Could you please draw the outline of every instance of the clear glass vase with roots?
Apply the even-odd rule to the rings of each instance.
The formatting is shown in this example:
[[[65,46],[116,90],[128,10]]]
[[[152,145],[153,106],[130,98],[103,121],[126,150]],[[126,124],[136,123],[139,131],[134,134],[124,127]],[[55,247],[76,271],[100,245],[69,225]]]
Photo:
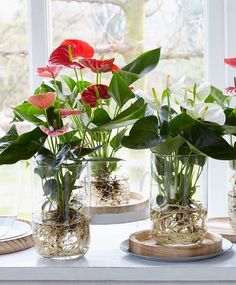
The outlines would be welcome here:
[[[90,237],[89,227],[90,221],[90,180],[88,162],[80,162],[66,163],[66,162],[55,169],[48,166],[38,165],[34,165],[33,170],[33,216],[32,220],[33,238],[34,244],[38,253],[44,257],[56,259],[74,259],[83,256],[87,251],[89,247]]]
[[[154,153],[152,156],[152,163],[151,168],[152,172],[151,185],[151,209],[152,235],[158,245],[185,245],[199,243],[204,239],[206,232],[207,204],[207,157],[203,155],[192,154],[184,155],[178,155],[174,154],[168,155],[161,155]]]

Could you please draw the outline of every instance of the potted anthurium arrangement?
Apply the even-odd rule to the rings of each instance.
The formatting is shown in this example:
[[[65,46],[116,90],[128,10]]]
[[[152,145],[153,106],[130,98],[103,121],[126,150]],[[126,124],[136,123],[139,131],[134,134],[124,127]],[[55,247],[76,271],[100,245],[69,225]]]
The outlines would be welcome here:
[[[82,139],[82,144],[87,145],[92,148],[96,148],[101,146],[97,151],[90,154],[92,175],[91,181],[92,191],[92,206],[117,206],[128,203],[130,199],[128,177],[125,172],[120,173],[120,164],[121,158],[117,157],[117,153],[121,146],[121,140],[125,134],[128,126],[138,119],[144,116],[146,108],[146,104],[142,98],[138,98],[129,86],[154,68],[158,63],[160,55],[160,49],[155,49],[142,54],[133,61],[121,69],[114,62],[114,58],[110,59],[80,58],[78,62],[73,60],[77,57],[77,53],[73,46],[74,42],[70,41],[71,47],[70,53],[68,58],[67,50],[61,45],[54,50],[49,58],[49,63],[59,67],[62,66],[74,69],[75,79],[64,75],[62,77],[72,95],[69,108],[76,108],[82,111],[81,116],[72,116],[72,122],[73,128],[77,129],[79,137]],[[94,73],[94,82],[84,81],[83,70]],[[103,73],[111,73],[110,80],[103,80]],[[78,101],[78,93],[82,95]]]
[[[108,175],[113,170],[118,159],[113,157],[119,148],[121,139],[127,126],[132,124],[138,119],[145,115],[146,104],[143,99],[136,98],[129,86],[156,66],[159,60],[160,49],[152,50],[143,54],[120,70],[114,63],[114,59],[106,60],[94,60],[94,48],[87,43],[80,40],[65,40],[50,54],[48,66],[37,68],[37,74],[45,79],[32,95],[23,103],[13,108],[14,116],[13,125],[5,136],[0,139],[0,165],[17,163],[16,161],[33,159],[34,184],[33,188],[34,208],[32,225],[34,242],[39,253],[44,257],[57,258],[76,258],[83,255],[87,252],[89,244],[89,197],[89,177],[87,165],[90,156],[102,157],[108,164],[105,169],[106,173],[104,175],[104,165],[97,168],[103,172],[97,176]],[[19,135],[16,126],[19,121],[29,121],[32,125],[32,130]],[[96,74],[97,82],[93,84],[83,79],[83,71],[86,67]],[[113,72],[109,85],[101,84],[101,72]],[[64,69],[71,69],[74,73],[73,77],[61,74]],[[120,128],[119,132],[112,133],[113,128]],[[111,153],[107,149],[111,147]]]
[[[201,178],[207,178],[204,171],[207,165],[207,157],[223,160],[232,160],[236,158],[236,148],[228,143],[224,138],[225,134],[236,134],[236,118],[234,110],[227,108],[227,97],[218,89],[205,83],[199,86],[195,84],[191,87],[186,86],[183,79],[171,86],[168,77],[166,87],[159,98],[153,89],[153,96],[146,97],[149,107],[154,107],[152,115],[139,119],[132,127],[128,136],[124,136],[122,140],[123,146],[134,149],[150,149],[152,153],[151,217],[152,223],[152,235],[158,244],[190,244],[203,241],[206,233],[206,224],[207,208],[204,200],[207,196],[204,192],[207,183],[202,185]]]

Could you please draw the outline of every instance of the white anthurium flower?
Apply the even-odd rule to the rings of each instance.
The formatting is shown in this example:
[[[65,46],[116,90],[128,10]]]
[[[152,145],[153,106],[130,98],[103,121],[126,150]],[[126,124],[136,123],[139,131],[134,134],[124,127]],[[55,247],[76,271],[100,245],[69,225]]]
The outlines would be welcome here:
[[[175,94],[179,92],[180,91],[185,88],[185,84],[186,76],[183,76],[182,78],[170,86],[169,89],[171,94]]]
[[[196,96],[199,101],[204,102],[205,100],[209,95],[211,91],[211,86],[208,82],[204,82],[198,86],[196,90]]]
[[[192,109],[188,110],[187,109],[187,114],[189,114],[192,118],[197,119],[202,119],[202,120],[210,122],[219,124],[220,125],[224,125],[226,118],[222,108],[218,105],[214,103],[198,103],[200,104],[196,104]]]
[[[147,94],[142,90],[140,89],[135,89],[134,91],[135,95],[139,97],[144,99],[144,101],[154,110],[158,110],[156,111],[160,110],[161,104],[160,100],[159,99],[154,97],[154,96]]]
[[[174,96],[174,100],[175,104],[179,105],[185,109],[192,109],[193,107],[194,102],[194,98],[193,93],[188,92],[188,90],[184,89],[186,90],[179,90]]]

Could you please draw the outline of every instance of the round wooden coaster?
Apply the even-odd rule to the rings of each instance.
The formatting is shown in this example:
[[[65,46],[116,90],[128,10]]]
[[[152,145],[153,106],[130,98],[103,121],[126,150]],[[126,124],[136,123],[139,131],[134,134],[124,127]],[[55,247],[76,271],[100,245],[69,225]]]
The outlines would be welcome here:
[[[32,247],[33,245],[32,235],[31,228],[29,228],[29,230],[25,233],[22,235],[6,239],[1,239],[0,242],[0,254],[2,254],[11,253],[19,251]],[[31,226],[31,224],[29,221],[23,220],[18,220],[26,224]]]
[[[140,231],[132,234],[129,238],[129,251],[139,255],[154,257],[171,257],[178,258],[189,257],[204,256],[214,254],[222,251],[222,236],[208,232],[204,240],[200,244],[186,245],[176,245],[168,246],[170,245],[165,246],[157,245],[155,241],[152,237],[151,230],[146,230],[144,231]]]
[[[236,232],[231,228],[228,217],[214,217],[216,218],[212,218],[208,219],[207,228],[208,226],[209,231],[214,232],[212,233],[217,233],[221,235],[225,238],[229,240],[233,243],[236,243]]]
[[[111,224],[129,222],[136,221],[148,218],[150,214],[149,207],[149,198],[144,196],[142,193],[136,192],[130,192],[130,199],[129,204],[126,204],[118,206],[91,206],[91,224]]]

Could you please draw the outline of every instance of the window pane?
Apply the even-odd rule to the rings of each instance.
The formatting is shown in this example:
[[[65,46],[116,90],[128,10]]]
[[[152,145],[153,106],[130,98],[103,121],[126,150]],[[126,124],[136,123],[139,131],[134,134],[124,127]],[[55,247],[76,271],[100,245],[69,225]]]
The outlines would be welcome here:
[[[1,0],[1,10],[5,12],[0,14],[0,86],[0,114],[6,107],[15,105],[29,96],[28,67],[27,35],[26,16],[26,0]],[[3,111],[3,112],[6,116],[7,111]]]
[[[52,0],[53,34],[53,40],[54,46],[58,45],[64,38],[78,38],[87,41],[96,47],[97,57],[101,56],[105,53],[107,57],[115,57],[118,64],[122,65],[132,59],[143,51],[161,46],[162,48],[162,59],[157,69],[149,78],[147,86],[163,87],[167,74],[171,75],[172,80],[176,80],[185,74],[193,82],[202,80],[204,68],[203,64],[204,50],[204,5],[203,0],[195,0],[191,1],[185,0],[138,0],[138,6],[136,0],[124,0],[116,1],[120,5],[109,4],[109,0],[105,1],[101,4],[91,1],[88,3],[81,1],[74,1]]]

